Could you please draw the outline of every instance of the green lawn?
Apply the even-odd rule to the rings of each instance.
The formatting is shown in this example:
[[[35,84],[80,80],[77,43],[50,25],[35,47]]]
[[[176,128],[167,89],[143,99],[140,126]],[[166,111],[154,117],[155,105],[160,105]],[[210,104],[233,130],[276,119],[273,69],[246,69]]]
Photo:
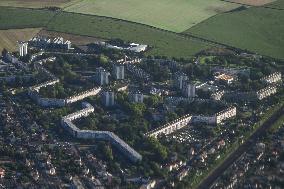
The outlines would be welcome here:
[[[254,52],[264,55],[272,56],[272,57],[284,59],[284,11],[266,8],[259,7],[255,8],[256,7],[241,11],[237,11],[226,13],[221,14],[211,18],[195,26],[184,32],[185,33],[190,33],[208,39],[226,44],[243,49],[247,49]],[[284,4],[279,1],[275,3]]]
[[[184,37],[174,33],[163,31],[150,27],[143,25],[110,18],[101,17],[88,15],[84,15],[71,13],[62,12],[54,17],[47,27],[46,29],[60,32],[64,32],[74,34],[92,36],[105,39],[118,38],[122,39],[126,41],[135,42],[150,45],[152,48],[148,54],[154,55],[158,55],[172,57],[183,57],[187,58],[191,57],[195,54],[201,50],[209,47],[208,43],[205,43]]]
[[[11,29],[32,28],[36,28],[45,26],[55,13],[50,11],[42,10],[25,9],[21,8],[14,8],[0,7],[0,29]]]
[[[84,0],[80,2],[66,8],[65,11],[104,16],[112,17],[145,24],[168,30],[177,32],[181,32],[206,19],[219,13],[234,9],[239,6],[239,5],[218,0]]]

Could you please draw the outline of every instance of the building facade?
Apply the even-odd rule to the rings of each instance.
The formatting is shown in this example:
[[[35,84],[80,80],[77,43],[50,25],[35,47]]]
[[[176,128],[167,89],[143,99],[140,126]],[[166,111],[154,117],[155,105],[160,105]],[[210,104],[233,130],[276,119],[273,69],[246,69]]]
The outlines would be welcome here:
[[[114,64],[113,67],[113,77],[117,80],[121,80],[125,79],[125,69],[123,64]]]
[[[271,74],[262,78],[261,80],[266,83],[269,84],[271,84],[276,83],[281,81],[282,77],[282,76],[281,72],[275,72]]]
[[[182,92],[183,96],[187,98],[192,98],[196,96],[196,85],[195,85],[191,83],[186,81],[186,82],[183,83]]]
[[[19,49],[19,54],[20,56],[24,56],[27,55],[28,51],[28,43],[24,42],[20,42],[18,43]]]
[[[215,115],[216,117],[216,124],[220,124],[223,121],[230,118],[235,117],[237,112],[236,107],[232,106],[228,108],[219,112]]]
[[[149,137],[153,137],[157,138],[158,136],[162,134],[167,135],[172,133],[186,126],[191,122],[192,118],[192,116],[188,114],[184,116],[166,124],[151,131],[145,134],[145,136]]]
[[[185,74],[181,72],[177,72],[176,74],[175,72],[174,79],[174,85],[177,89],[181,90],[183,88],[183,84],[188,80],[188,76]]]
[[[115,102],[114,103],[115,93],[112,91],[104,91],[102,94],[102,102],[104,106],[108,107],[113,106]]]
[[[137,92],[130,92],[128,96],[129,96],[130,103],[131,102],[136,103],[143,103],[144,97],[144,95],[139,91],[135,91]]]
[[[97,84],[102,85],[100,86],[104,85],[108,85],[109,83],[109,79],[110,73],[105,70],[104,68],[100,67],[101,68],[97,68],[95,74],[94,78]]]
[[[261,100],[270,96],[276,93],[277,93],[277,87],[273,85],[269,86],[268,86],[256,92],[257,99],[260,100]]]

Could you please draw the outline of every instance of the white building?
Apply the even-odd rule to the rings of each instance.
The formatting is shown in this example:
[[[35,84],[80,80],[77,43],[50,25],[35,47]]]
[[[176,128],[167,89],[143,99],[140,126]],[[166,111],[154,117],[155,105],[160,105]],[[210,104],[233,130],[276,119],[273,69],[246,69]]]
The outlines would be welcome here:
[[[280,82],[282,78],[280,77],[282,77],[281,72],[275,72],[271,74],[262,78],[261,80],[266,83],[270,84],[279,82],[279,80]]]
[[[113,77],[118,80],[122,80],[125,79],[125,69],[123,64],[114,64],[113,67]]]
[[[18,42],[19,50],[19,52],[20,56],[24,56],[27,55],[28,51],[28,43],[26,42]]]
[[[192,98],[196,96],[196,85],[189,82],[184,82],[183,84],[182,91],[183,94],[185,96],[183,97]]]
[[[100,93],[101,89],[101,87],[95,87],[97,88],[93,88],[88,90],[74,95],[70,97],[66,98],[66,104],[70,104],[78,101],[88,97],[98,95],[96,94]]]
[[[135,91],[137,92],[130,92],[128,96],[129,96],[129,100],[132,102],[137,103],[143,103],[144,97],[144,95],[139,91]]]
[[[95,77],[94,75],[96,83],[100,85],[108,85],[109,83],[109,79],[110,73],[105,70],[104,68],[100,67],[101,68],[97,68],[95,73]]]
[[[227,119],[232,118],[230,117],[235,117],[237,112],[236,107],[232,106],[228,108],[219,112],[215,115],[216,117],[216,124],[218,124]]]
[[[214,77],[215,79],[215,80],[223,82],[227,84],[231,84],[234,80],[234,77],[233,76],[228,74],[222,73],[223,74],[219,74]]]
[[[157,138],[159,135],[163,134],[167,135],[172,133],[186,126],[191,122],[192,116],[188,114],[175,120],[164,125],[146,133],[145,136],[149,137],[153,137]]]
[[[203,123],[211,125],[212,124],[216,124],[216,116],[207,116],[199,115],[197,116],[192,116],[192,123]]]
[[[277,93],[277,87],[275,86],[268,86],[256,92],[257,98],[257,99],[261,100],[274,94]]]
[[[104,105],[104,106],[109,107],[114,105],[114,97],[115,95],[113,91],[104,91],[102,94],[102,101]]]

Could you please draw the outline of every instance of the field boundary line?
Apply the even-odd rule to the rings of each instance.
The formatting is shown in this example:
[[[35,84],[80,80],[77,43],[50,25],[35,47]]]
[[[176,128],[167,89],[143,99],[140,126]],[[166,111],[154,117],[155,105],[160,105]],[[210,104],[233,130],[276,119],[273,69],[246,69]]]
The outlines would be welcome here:
[[[205,44],[209,44],[213,46],[224,48],[227,48],[232,50],[245,52],[249,53],[256,54],[255,52],[247,50],[248,49],[242,49],[237,47],[231,46],[227,44],[221,43],[213,40],[207,39],[203,37],[197,36],[191,33],[182,33],[184,32],[179,33],[160,28],[153,26],[145,24],[127,20],[116,18],[105,16],[97,15],[93,15],[82,13],[78,13],[65,11],[61,11],[58,13],[64,13],[76,15],[80,15],[85,16],[94,17],[112,20],[117,21],[134,24],[134,25],[138,25],[150,28],[151,29],[173,34],[177,36],[182,37],[189,40],[201,42]],[[93,37],[97,37],[102,39],[106,39],[107,40],[111,38],[102,38],[97,36],[93,36],[82,34],[73,33],[69,32],[65,32],[59,31],[55,29],[50,29],[48,25],[47,24],[46,29],[48,31],[52,31],[65,33],[69,34],[73,34],[81,36]],[[261,55],[263,56],[273,58],[273,57],[265,55]],[[212,17],[220,15],[221,14],[218,14],[211,17],[212,19]],[[229,13],[227,12],[225,13],[221,13],[224,14]],[[58,16],[58,14],[55,15]]]
[[[149,25],[142,23],[131,21],[126,20],[118,18],[111,17],[98,15],[93,15],[82,13],[71,12],[65,11],[61,11],[61,13],[65,13],[72,14],[76,15],[76,14],[84,16],[96,17],[101,18],[117,21],[125,22],[126,23],[130,23],[136,25],[138,25],[150,28],[151,29],[161,31],[166,33],[170,33],[175,35],[189,39],[194,41],[194,40],[208,44],[210,44],[216,46],[221,46],[225,47],[225,46],[229,47],[229,46],[213,41],[212,41],[202,38],[192,35],[184,35],[181,31],[181,33],[176,32],[164,29]],[[56,15],[58,15],[57,13]],[[92,37],[94,37],[93,35]],[[48,28],[48,25],[47,26]]]
[[[283,8],[278,8],[267,6],[269,5],[274,2],[269,3],[262,5],[256,6],[258,5],[251,5],[243,3],[234,2],[229,0],[219,0],[221,1],[229,3],[236,4],[249,7],[262,8],[272,9],[275,10],[280,10],[278,11],[284,10]]]

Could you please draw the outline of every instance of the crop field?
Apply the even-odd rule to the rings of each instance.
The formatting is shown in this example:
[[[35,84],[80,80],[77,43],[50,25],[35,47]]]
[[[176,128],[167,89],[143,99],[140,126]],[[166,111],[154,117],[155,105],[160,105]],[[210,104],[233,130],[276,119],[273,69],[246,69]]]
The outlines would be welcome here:
[[[62,12],[54,17],[47,27],[48,30],[63,32],[80,35],[92,36],[105,39],[118,38],[127,41],[150,45],[153,49],[148,53],[154,55],[182,57],[190,57],[201,50],[210,47],[207,43],[201,42],[196,40],[183,37],[174,33],[160,30],[154,28],[139,24],[127,22],[126,21],[109,18],[95,16],[70,13]]]
[[[32,8],[36,8],[53,7],[59,7],[64,8],[64,7],[72,5],[72,4],[77,2],[81,0],[0,0],[0,6],[20,7]]]
[[[56,13],[44,10],[40,10],[28,9],[18,8],[0,7],[0,29],[14,29],[33,28],[42,27],[47,24],[47,23],[52,17]]]
[[[26,28],[28,29],[16,29],[4,30],[0,30],[0,50],[1,52],[3,48],[5,48],[10,51],[15,51],[17,48],[17,41],[24,40],[28,40],[34,36],[39,32],[41,28],[30,28],[32,29]]]
[[[276,1],[274,0],[228,0],[226,1],[237,3],[248,5],[253,6],[260,6]]]
[[[66,8],[65,11],[72,12],[94,15],[104,16],[121,19],[144,24],[171,31],[177,32],[181,32],[210,17],[215,15],[219,13],[225,12],[236,8],[241,5],[236,4],[217,0],[94,0],[84,0],[80,2]]]
[[[258,7],[252,7],[245,10],[235,11],[218,15],[207,20],[191,28],[184,33],[188,33],[215,41],[230,45],[236,47],[249,50],[260,54],[278,58],[284,59],[284,11],[274,9]]]

